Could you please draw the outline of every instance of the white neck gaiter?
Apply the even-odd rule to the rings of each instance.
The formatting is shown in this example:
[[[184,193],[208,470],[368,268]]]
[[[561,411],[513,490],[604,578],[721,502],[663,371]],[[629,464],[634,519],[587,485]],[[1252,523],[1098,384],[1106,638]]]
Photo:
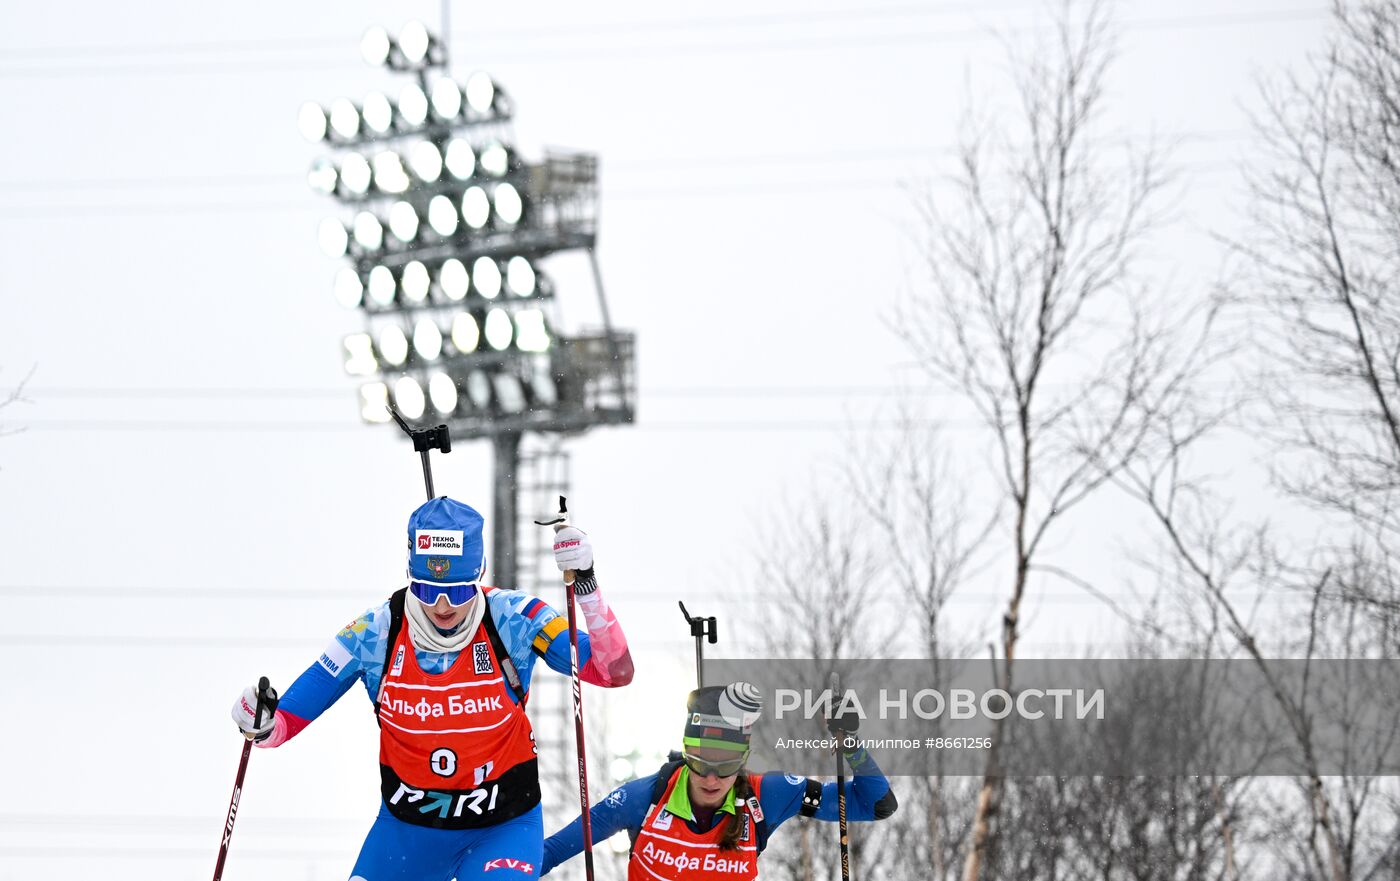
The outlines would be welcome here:
[[[479,589],[467,605],[467,615],[461,624],[450,634],[443,635],[433,623],[425,606],[410,594],[405,599],[405,615],[413,644],[416,649],[442,653],[460,651],[474,636],[482,620],[486,606],[484,596]]]

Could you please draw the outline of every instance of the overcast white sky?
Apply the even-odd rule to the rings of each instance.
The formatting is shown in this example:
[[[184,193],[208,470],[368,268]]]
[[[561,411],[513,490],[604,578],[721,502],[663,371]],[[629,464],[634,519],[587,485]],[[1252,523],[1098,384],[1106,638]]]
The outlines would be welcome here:
[[[438,3],[321,2],[6,4],[0,11],[0,100],[7,136],[0,148],[0,388],[34,370],[26,404],[0,412],[0,424],[27,430],[0,440],[0,591],[10,610],[0,635],[0,662],[7,666],[6,781],[0,792],[0,881],[64,874],[164,881],[209,872],[240,744],[226,715],[237,690],[263,672],[285,687],[339,627],[400,584],[405,518],[423,494],[416,459],[391,431],[358,422],[353,381],[341,372],[340,338],[361,325],[330,296],[336,262],[318,252],[315,226],[334,206],[306,189],[304,171],[318,152],[296,132],[299,104],[399,86],[359,60],[358,37],[368,25],[440,20]],[[944,173],[966,99],[1004,100],[1004,57],[991,28],[1029,28],[1045,19],[1037,2],[720,2],[682,9],[641,2],[455,5],[452,15],[453,72],[488,69],[516,99],[518,140],[530,156],[546,145],[597,151],[602,161],[600,256],[615,323],[639,334],[639,424],[596,432],[572,445],[576,521],[594,536],[600,579],[629,634],[640,668],[636,683],[607,702],[616,749],[669,747],[691,677],[690,644],[673,603],[725,617],[721,594],[751,589],[761,529],[780,501],[825,484],[848,424],[861,424],[916,378],[886,322],[915,266],[908,186]],[[1323,34],[1326,3],[1277,0],[1121,4],[1125,40],[1111,83],[1112,126],[1129,138],[1180,137],[1181,213],[1158,252],[1185,290],[1216,272],[1220,257],[1208,233],[1233,229],[1256,71],[1298,62]],[[357,690],[285,750],[255,754],[228,878],[344,878],[377,803],[373,718]],[[1114,626],[1108,614],[1075,597],[1039,603],[1027,648],[1044,652],[1100,639]],[[490,455],[484,444],[462,444],[437,466],[438,489],[489,510]],[[556,260],[561,309],[575,327],[597,321],[581,259]],[[1116,541],[1112,503],[1105,501],[1056,540],[1059,551]],[[995,616],[988,581],[954,605],[960,625],[976,634]]]

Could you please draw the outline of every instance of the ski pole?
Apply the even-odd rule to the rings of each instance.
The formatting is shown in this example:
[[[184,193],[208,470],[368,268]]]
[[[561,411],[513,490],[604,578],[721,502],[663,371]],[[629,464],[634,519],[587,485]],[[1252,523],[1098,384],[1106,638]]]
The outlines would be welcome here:
[[[847,818],[846,789],[844,770],[844,737],[838,734],[836,750],[836,776],[838,800],[838,819],[841,867],[843,881],[850,881],[849,831]],[[831,675],[832,715],[833,719],[837,719],[836,703],[839,692],[839,674],[833,671]],[[845,729],[840,729],[843,735]]]
[[[229,849],[246,772],[253,744],[253,736],[246,735],[242,751],[213,876],[213,881],[220,881]],[[260,727],[264,709],[271,713],[275,713],[278,700],[276,691],[270,687],[268,677],[260,677],[257,690],[257,699],[254,717],[254,728]]]
[[[594,872],[589,791],[587,779],[586,748],[581,686],[578,657],[578,635],[575,599],[575,570],[564,570],[563,575],[566,590],[568,628],[569,632],[573,706],[575,722],[583,849],[587,881],[594,881]],[[559,496],[559,514],[549,521],[535,521],[537,525],[552,526],[556,534],[568,525],[568,519],[565,496]]]
[[[428,501],[436,497],[432,475],[429,452],[435,448],[446,454],[451,451],[451,442],[449,430],[444,424],[422,429],[412,429],[394,406],[389,403],[388,411],[400,428],[412,441],[415,449],[420,455]]]
[[[715,644],[717,640],[717,619],[713,617],[692,617],[686,609],[683,602],[678,602],[681,611],[691,630],[691,634],[695,639],[695,644],[697,675],[697,688],[704,688],[703,673],[703,653],[702,638],[707,637],[710,644]]]

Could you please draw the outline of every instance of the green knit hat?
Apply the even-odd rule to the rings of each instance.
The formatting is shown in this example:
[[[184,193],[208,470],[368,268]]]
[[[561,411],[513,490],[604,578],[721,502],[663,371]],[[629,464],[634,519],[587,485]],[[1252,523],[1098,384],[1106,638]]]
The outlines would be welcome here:
[[[687,704],[688,715],[683,738],[685,748],[708,748],[747,752],[753,725],[761,716],[764,698],[758,688],[748,682],[738,682],[723,686],[714,686],[697,689],[689,694]]]

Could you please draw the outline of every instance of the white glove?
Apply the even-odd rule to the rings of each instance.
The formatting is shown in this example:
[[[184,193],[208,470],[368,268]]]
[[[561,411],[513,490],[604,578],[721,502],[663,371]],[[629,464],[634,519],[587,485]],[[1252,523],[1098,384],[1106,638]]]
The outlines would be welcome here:
[[[258,700],[256,687],[250,686],[244,690],[232,707],[231,716],[245,736],[259,741],[265,739],[272,731],[275,725],[276,692],[269,688],[272,705],[264,704],[261,725],[255,725],[255,716]]]
[[[556,563],[560,571],[571,570],[587,570],[593,568],[593,555],[590,541],[585,533],[573,526],[567,526],[556,532],[553,548]]]

